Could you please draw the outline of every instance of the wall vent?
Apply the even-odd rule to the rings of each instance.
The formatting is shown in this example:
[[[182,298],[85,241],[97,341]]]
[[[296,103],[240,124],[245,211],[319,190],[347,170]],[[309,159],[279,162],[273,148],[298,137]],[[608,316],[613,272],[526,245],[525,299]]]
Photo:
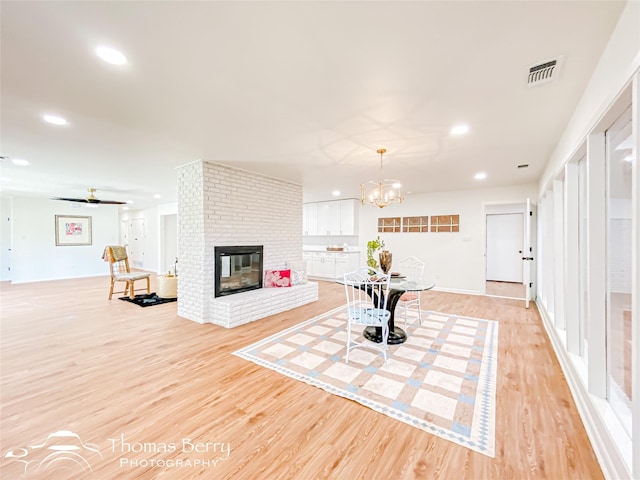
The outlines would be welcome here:
[[[528,85],[529,87],[542,84],[547,83],[555,79],[558,75],[562,61],[562,57],[558,57],[558,58],[550,60],[537,64],[533,65],[528,68]]]

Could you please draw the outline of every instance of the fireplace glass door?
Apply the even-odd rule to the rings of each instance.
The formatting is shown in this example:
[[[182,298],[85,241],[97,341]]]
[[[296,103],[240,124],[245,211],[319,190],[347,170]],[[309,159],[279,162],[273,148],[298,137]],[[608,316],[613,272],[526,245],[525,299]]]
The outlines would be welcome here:
[[[222,296],[237,293],[262,287],[262,250],[255,247],[236,247],[216,247],[216,296]]]

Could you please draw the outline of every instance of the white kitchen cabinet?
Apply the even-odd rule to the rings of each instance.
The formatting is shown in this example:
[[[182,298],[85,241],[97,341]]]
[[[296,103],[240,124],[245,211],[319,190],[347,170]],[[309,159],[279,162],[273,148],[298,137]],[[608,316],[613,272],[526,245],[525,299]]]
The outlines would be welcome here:
[[[331,227],[330,224],[330,207],[329,202],[320,202],[316,204],[318,213],[317,218],[317,235],[329,235]]]
[[[312,269],[313,265],[313,254],[310,252],[303,252],[303,255],[302,255],[305,272],[309,275],[313,275]]]
[[[328,235],[341,235],[341,201],[335,201],[331,202],[327,202],[328,206],[328,222],[329,228]]]
[[[352,253],[347,254],[347,259],[346,272],[350,272],[354,271],[360,267],[364,265],[360,263],[360,253],[358,252],[354,252]]]
[[[303,205],[303,235],[318,235],[318,203],[307,203]]]
[[[358,233],[357,229],[358,225],[357,218],[358,220],[357,200],[353,199],[347,199],[339,201],[340,209],[340,235],[357,235]]]
[[[335,263],[334,278],[342,278],[345,273],[355,270],[355,268],[351,268],[350,261],[351,257],[355,257],[357,255],[345,253],[339,253],[341,254],[336,254]]]
[[[304,235],[317,235],[328,236],[351,235],[357,235],[357,200],[353,199],[308,203],[304,204],[303,209],[303,229]]]
[[[312,264],[313,276],[323,278],[335,278],[335,256],[333,253],[325,252],[314,252],[313,257]]]
[[[311,277],[320,278],[331,280],[342,278],[346,272],[350,272],[356,270],[359,266],[359,262],[360,256],[359,252],[305,252],[302,256],[309,255],[310,259],[307,263],[307,275]]]

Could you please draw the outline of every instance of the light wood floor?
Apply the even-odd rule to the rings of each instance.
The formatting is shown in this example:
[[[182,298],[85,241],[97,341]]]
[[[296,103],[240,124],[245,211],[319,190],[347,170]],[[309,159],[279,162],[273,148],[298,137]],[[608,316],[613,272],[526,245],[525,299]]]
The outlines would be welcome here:
[[[486,281],[486,295],[492,295],[522,299],[526,299],[526,294],[525,285],[522,283],[509,282],[491,281]]]
[[[109,278],[105,277],[14,285],[1,283],[1,445],[3,458],[7,451],[40,443],[51,433],[65,429],[77,433],[83,441],[97,445],[103,458],[92,461],[93,474],[86,477],[103,480],[120,479],[341,479],[600,479],[602,475],[535,306],[526,311],[520,301],[425,291],[422,302],[425,308],[500,321],[496,424],[496,458],[490,458],[387,417],[363,406],[230,355],[234,350],[344,303],[340,285],[321,282],[319,302],[231,330],[194,323],[176,316],[176,302],[145,308],[115,299],[107,300]],[[120,459],[197,460],[217,457],[214,453],[181,452],[183,439],[204,443],[230,443],[229,458],[208,467],[129,467],[120,465]],[[176,444],[176,452],[129,454],[126,449],[159,448],[160,444]],[[17,465],[2,458],[2,479]],[[55,479],[78,479],[78,475],[57,475]]]

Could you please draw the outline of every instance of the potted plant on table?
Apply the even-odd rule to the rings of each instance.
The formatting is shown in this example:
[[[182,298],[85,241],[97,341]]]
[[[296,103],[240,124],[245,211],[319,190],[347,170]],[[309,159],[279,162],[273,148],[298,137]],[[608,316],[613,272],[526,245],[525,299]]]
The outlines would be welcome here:
[[[377,269],[379,268],[378,261],[374,258],[374,254],[379,250],[383,249],[385,245],[384,240],[381,240],[379,236],[375,239],[367,242],[367,265],[372,268]]]

